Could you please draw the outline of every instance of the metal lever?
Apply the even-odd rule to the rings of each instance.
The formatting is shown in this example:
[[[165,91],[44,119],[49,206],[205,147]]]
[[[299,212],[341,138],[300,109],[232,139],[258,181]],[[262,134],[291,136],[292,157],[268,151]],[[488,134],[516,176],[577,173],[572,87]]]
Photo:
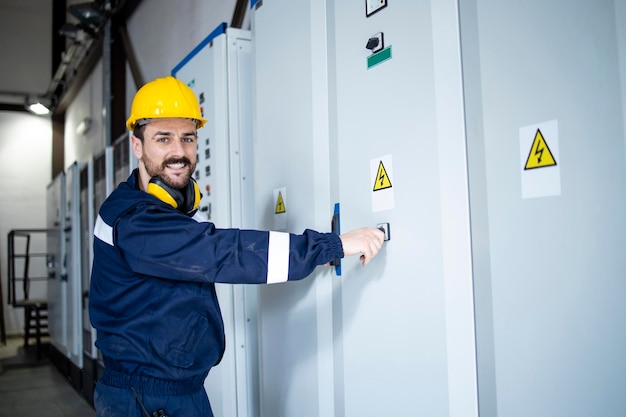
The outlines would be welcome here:
[[[372,50],[376,48],[379,44],[380,40],[376,37],[371,37],[373,38],[369,38],[367,43],[366,45],[366,49]]]
[[[341,233],[340,228],[340,206],[337,202],[334,207],[334,212],[331,223],[331,228],[332,232],[338,235]],[[337,276],[341,276],[342,274],[341,264],[341,260],[342,259],[338,258],[330,261],[330,265],[335,267],[335,272]]]
[[[384,233],[384,241],[389,241],[391,237],[390,232],[390,224],[388,223],[378,223],[376,227]]]

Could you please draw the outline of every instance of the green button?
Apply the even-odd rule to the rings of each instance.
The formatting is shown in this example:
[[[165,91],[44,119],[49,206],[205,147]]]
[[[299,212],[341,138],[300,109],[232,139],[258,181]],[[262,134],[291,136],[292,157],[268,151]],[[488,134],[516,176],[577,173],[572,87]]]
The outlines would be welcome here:
[[[392,55],[391,50],[391,45],[374,54],[367,57],[367,66],[368,70],[373,67],[387,60],[391,59]]]

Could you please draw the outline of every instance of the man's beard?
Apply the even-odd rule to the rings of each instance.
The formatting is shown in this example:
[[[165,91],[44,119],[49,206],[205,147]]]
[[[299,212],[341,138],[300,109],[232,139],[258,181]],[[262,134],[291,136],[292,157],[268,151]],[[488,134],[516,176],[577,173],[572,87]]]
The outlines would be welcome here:
[[[189,159],[185,157],[177,158],[171,158],[167,159],[160,165],[153,161],[144,154],[142,158],[146,171],[150,177],[157,177],[168,186],[175,189],[182,189],[187,185],[191,176],[195,170],[196,165],[191,163]],[[184,174],[177,176],[173,176],[166,174],[166,166],[170,164],[174,164],[176,163],[184,163],[186,170]]]

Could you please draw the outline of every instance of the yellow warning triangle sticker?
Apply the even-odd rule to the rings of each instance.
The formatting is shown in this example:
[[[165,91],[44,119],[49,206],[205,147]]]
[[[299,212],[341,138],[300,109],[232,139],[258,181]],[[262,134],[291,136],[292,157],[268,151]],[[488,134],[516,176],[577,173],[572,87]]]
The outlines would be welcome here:
[[[377,173],[375,180],[373,191],[377,191],[393,187],[390,180],[382,161],[380,161]]]
[[[553,166],[557,165],[553,155],[548,146],[540,130],[538,129],[535,136],[530,152],[527,159],[526,164],[524,169],[527,170],[538,168]]]
[[[285,213],[286,211],[283,198],[281,192],[279,192],[275,209],[275,214]]]

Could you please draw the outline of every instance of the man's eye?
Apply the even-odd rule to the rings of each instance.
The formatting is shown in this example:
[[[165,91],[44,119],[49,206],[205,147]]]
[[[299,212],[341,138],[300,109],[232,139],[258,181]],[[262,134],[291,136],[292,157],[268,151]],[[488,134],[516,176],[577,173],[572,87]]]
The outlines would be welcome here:
[[[185,137],[181,139],[183,140],[182,141],[186,143],[193,143],[195,141],[193,137]]]
[[[166,143],[168,140],[168,138],[166,137],[158,137],[156,140],[161,143]]]

